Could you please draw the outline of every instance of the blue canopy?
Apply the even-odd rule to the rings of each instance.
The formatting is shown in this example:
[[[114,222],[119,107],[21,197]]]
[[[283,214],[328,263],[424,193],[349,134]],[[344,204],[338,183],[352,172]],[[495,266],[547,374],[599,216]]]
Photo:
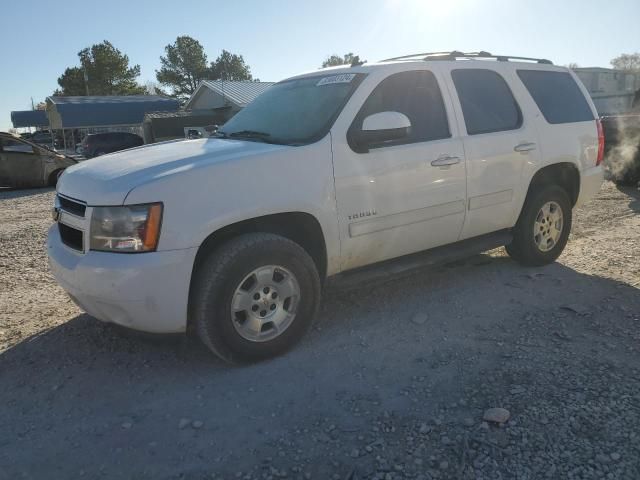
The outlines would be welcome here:
[[[176,111],[179,107],[179,101],[175,99],[150,95],[132,95],[128,96],[52,96],[47,98],[47,111],[53,129],[142,124],[145,113],[160,111]]]
[[[49,125],[49,122],[45,110],[28,110],[26,111],[11,111],[11,120],[14,128],[37,127],[45,127]]]

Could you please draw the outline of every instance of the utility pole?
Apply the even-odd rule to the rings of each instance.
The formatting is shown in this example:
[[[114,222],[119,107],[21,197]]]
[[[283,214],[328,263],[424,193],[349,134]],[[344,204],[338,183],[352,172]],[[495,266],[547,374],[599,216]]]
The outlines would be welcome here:
[[[86,69],[86,65],[83,64],[83,74],[85,86],[85,92],[86,96],[89,96],[88,77],[88,75]]]

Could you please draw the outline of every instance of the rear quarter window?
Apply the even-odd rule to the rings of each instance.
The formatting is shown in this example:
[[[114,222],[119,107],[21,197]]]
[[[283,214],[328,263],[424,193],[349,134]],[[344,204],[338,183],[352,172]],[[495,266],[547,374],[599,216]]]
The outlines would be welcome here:
[[[531,95],[547,122],[551,124],[556,124],[582,122],[594,120],[594,116],[588,103],[573,77],[567,72],[544,71],[538,70],[518,70],[517,74]]]

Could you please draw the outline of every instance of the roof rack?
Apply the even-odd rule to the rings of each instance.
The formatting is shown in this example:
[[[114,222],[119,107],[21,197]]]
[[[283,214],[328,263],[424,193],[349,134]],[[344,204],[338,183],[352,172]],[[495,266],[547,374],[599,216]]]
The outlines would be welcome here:
[[[443,60],[456,60],[460,58],[467,59],[494,59],[498,61],[505,62],[513,60],[528,61],[535,62],[541,64],[553,64],[550,60],[544,59],[505,55],[493,55],[487,51],[471,52],[450,51],[448,52],[433,52],[421,53],[397,57],[390,58],[380,61],[385,62],[403,60],[409,61],[412,60],[434,61]]]

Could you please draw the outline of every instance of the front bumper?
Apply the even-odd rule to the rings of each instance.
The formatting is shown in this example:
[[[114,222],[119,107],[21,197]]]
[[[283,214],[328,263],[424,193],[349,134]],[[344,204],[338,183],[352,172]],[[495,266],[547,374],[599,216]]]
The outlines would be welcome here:
[[[597,194],[601,187],[604,180],[604,171],[602,166],[596,166],[598,167],[593,167],[581,172],[581,179],[580,192],[575,206],[576,208],[581,206],[593,198]]]
[[[57,225],[55,224],[49,229],[47,245],[50,268],[59,283],[79,306],[90,315],[100,320],[151,333],[168,333],[185,332],[187,323],[187,313],[190,279],[197,248],[135,254],[114,253],[90,251],[86,253],[74,251],[62,243]]]

